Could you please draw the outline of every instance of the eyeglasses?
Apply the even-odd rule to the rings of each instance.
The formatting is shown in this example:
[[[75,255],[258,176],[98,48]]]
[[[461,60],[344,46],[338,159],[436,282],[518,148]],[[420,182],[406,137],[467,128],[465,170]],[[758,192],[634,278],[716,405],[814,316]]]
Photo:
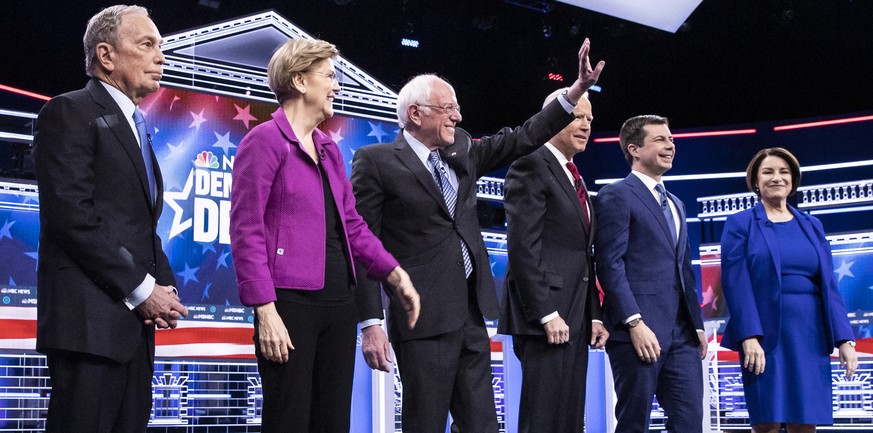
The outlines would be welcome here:
[[[421,107],[426,107],[438,110],[445,114],[449,114],[454,111],[460,114],[461,108],[459,104],[454,104],[448,103],[450,104],[439,105],[415,104]]]
[[[339,83],[339,78],[336,72],[332,71],[328,72],[314,71],[306,71],[306,72],[315,74],[328,78],[331,82],[335,83]]]

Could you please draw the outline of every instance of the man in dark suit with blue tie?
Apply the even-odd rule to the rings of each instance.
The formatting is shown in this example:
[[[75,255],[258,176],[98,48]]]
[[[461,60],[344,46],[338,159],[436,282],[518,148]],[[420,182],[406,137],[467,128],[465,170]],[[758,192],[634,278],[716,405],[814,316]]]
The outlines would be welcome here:
[[[672,432],[691,433],[702,431],[703,403],[702,361],[707,351],[685,220],[686,212],[682,202],[664,189],[661,177],[672,165],[676,150],[667,119],[659,116],[645,115],[629,119],[623,124],[620,134],[621,149],[633,172],[622,180],[602,188],[596,198],[595,209],[600,223],[596,234],[595,251],[598,278],[604,291],[604,323],[611,336],[606,347],[612,368],[617,398],[616,408],[617,432],[648,432],[653,395],[668,416],[667,429]]]
[[[40,234],[38,276],[38,311],[37,350],[46,354],[52,388],[46,424],[46,432],[117,433],[140,433],[146,431],[151,405],[155,326],[171,328],[188,310],[178,302],[173,273],[155,230],[162,206],[161,175],[138,104],[150,93],[158,90],[164,59],[160,49],[161,37],[144,7],[118,5],[103,10],[90,19],[85,35],[86,71],[91,78],[85,88],[53,98],[41,111],[35,126],[34,151],[40,202]]]
[[[498,427],[492,386],[490,344],[483,317],[497,318],[499,311],[489,259],[481,236],[476,209],[477,178],[537,149],[574,119],[570,114],[580,97],[598,78],[604,62],[592,68],[588,60],[589,42],[587,38],[579,52],[579,76],[567,92],[515,129],[505,128],[496,134],[473,142],[469,133],[456,126],[462,119],[453,86],[433,74],[414,77],[398,94],[398,119],[403,129],[393,143],[362,147],[356,151],[351,177],[358,210],[371,229],[408,272],[421,296],[421,315],[414,331],[407,328],[399,302],[391,302],[388,324],[403,387],[402,425],[406,433],[444,433],[449,412],[462,433],[497,433]],[[383,308],[379,285],[360,281],[355,295],[362,324],[362,351],[369,367],[389,372],[390,352],[388,341],[380,326]]]

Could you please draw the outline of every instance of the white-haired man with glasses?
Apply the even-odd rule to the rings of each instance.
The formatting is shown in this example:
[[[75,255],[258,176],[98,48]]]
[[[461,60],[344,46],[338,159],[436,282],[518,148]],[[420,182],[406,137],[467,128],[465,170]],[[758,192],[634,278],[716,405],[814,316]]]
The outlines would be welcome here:
[[[409,273],[421,296],[421,315],[414,331],[404,327],[399,302],[390,303],[387,323],[397,360],[403,387],[402,422],[404,432],[444,432],[449,411],[461,432],[493,433],[498,431],[491,376],[489,339],[483,318],[497,318],[500,312],[488,257],[480,232],[476,209],[476,182],[478,177],[533,151],[573,121],[572,110],[587,89],[597,81],[605,63],[601,61],[592,69],[588,56],[590,42],[586,39],[579,51],[579,76],[566,93],[515,129],[508,128],[474,142],[469,133],[456,126],[463,119],[454,90],[448,82],[434,75],[420,75],[411,79],[399,92],[397,111],[402,131],[394,142],[357,149],[351,177],[358,211],[385,246]],[[379,285],[361,280],[356,295],[363,336],[362,351],[369,367],[390,372],[391,355],[388,340],[379,325],[384,313]]]

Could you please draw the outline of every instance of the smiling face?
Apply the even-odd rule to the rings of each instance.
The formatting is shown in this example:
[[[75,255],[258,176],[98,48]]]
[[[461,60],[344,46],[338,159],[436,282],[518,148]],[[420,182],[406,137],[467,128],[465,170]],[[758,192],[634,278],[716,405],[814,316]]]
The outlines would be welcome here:
[[[158,30],[150,18],[144,15],[131,13],[122,15],[116,42],[112,44],[104,42],[97,45],[98,60],[101,65],[98,78],[117,88],[137,104],[150,93],[157,91],[159,87],[159,82],[162,77],[162,66],[165,60],[161,50],[162,39]]]
[[[457,107],[457,99],[453,88],[447,83],[440,80],[433,83],[428,101],[421,101],[408,107],[410,122],[407,126],[409,132],[431,150],[441,149],[453,144],[456,124],[463,120],[459,110],[442,108],[453,105]]]
[[[564,154],[571,162],[574,154],[582,152],[586,149],[593,117],[591,105],[587,98],[579,98],[579,100],[573,111],[575,119],[566,127],[554,137],[549,142]]]
[[[306,93],[303,94],[307,106],[312,107],[316,114],[316,117],[320,118],[319,122],[333,116],[334,112],[332,106],[336,96],[340,91],[335,68],[331,59],[325,59],[320,61],[313,63],[307,72],[304,72]]]
[[[675,156],[676,149],[674,144],[672,135],[667,125],[659,124],[651,124],[643,126],[645,134],[642,144],[630,143],[628,146],[628,150],[633,159],[632,162],[632,169],[636,170],[660,182],[660,177],[672,167],[672,163]]]
[[[756,186],[761,200],[768,202],[775,205],[786,201],[792,190],[792,175],[788,163],[783,159],[777,156],[768,156],[762,160],[758,169]]]

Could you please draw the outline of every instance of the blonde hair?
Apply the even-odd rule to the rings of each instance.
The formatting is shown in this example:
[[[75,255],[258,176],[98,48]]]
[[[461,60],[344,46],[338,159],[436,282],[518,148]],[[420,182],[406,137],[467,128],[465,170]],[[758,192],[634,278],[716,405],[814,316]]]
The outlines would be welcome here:
[[[309,70],[313,64],[323,60],[334,58],[339,54],[336,46],[323,40],[303,39],[291,39],[279,47],[274,53],[269,62],[267,70],[268,85],[275,95],[280,105],[298,91],[292,84],[292,80],[295,75]]]

